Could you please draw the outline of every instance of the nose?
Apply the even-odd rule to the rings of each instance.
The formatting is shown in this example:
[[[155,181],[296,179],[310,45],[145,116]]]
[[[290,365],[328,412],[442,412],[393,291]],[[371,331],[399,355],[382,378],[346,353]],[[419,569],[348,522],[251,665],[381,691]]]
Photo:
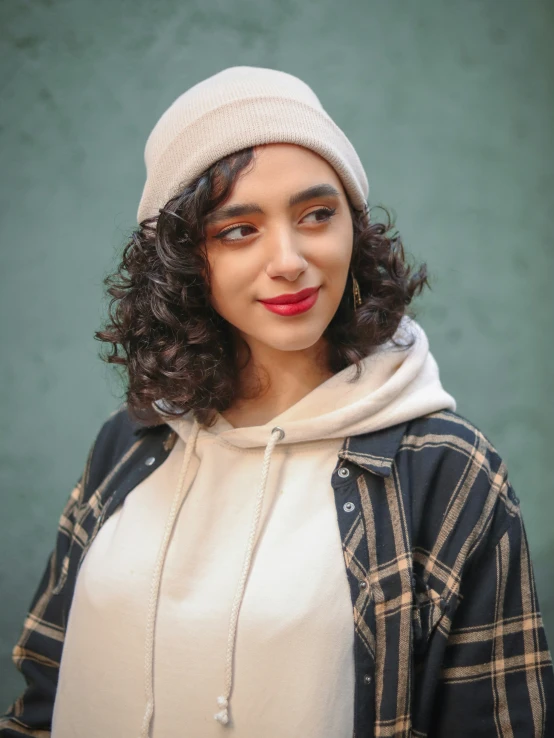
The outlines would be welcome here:
[[[269,256],[266,267],[266,272],[270,278],[282,277],[290,281],[295,281],[306,270],[308,263],[301,250],[300,238],[285,227],[276,231],[275,235],[270,238],[269,245]]]

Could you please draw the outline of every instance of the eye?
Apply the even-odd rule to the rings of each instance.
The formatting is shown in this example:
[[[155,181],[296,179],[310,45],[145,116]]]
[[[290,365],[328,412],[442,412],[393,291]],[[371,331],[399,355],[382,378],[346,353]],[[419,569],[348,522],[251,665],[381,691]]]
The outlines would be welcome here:
[[[328,208],[320,208],[307,214],[303,220],[305,220],[311,216],[322,216],[316,218],[314,222],[319,223],[325,222],[329,220],[334,216],[336,212],[336,208]]]
[[[250,229],[255,230],[252,226],[243,225],[239,225],[222,231],[215,236],[216,239],[222,240],[233,241],[237,241],[241,238],[245,237],[250,234],[242,234],[237,237],[229,237],[229,235],[235,231],[242,231]]]

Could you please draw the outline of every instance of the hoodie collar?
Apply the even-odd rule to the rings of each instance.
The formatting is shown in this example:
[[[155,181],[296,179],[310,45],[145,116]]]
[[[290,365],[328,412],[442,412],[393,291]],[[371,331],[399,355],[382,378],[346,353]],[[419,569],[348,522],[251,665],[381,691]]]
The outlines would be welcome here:
[[[393,461],[399,448],[407,426],[409,422],[404,422],[393,426],[362,434],[350,436],[346,438],[342,448],[338,453],[339,458],[354,464],[365,470],[383,477],[390,477]],[[171,435],[175,433],[168,424],[153,426],[139,425],[135,423],[134,435],[141,435],[154,432],[161,433],[163,428],[163,437],[164,441]]]

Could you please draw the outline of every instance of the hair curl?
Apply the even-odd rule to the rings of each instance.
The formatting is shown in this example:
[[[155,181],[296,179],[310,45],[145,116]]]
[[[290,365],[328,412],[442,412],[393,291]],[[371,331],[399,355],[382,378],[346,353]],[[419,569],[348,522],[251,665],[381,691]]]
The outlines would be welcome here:
[[[94,332],[96,339],[110,345],[109,353],[100,356],[105,362],[125,368],[127,408],[135,419],[147,425],[160,425],[164,420],[151,404],[163,398],[167,413],[178,415],[191,411],[200,422],[209,425],[215,420],[215,411],[221,412],[230,407],[239,394],[239,367],[232,327],[212,308],[209,297],[209,266],[205,251],[204,221],[207,215],[218,207],[230,196],[236,179],[254,159],[254,148],[247,148],[219,160],[171,199],[156,216],[143,220],[125,247],[117,271],[105,277],[104,284],[110,297],[107,320],[102,330]],[[393,337],[404,315],[415,316],[407,307],[428,282],[426,264],[422,264],[416,273],[406,264],[402,241],[387,210],[385,222],[373,222],[368,212],[356,211],[349,200],[353,224],[353,246],[351,266],[360,287],[362,305],[354,309],[351,272],[339,307],[324,333],[329,345],[329,368],[334,374],[352,364],[356,366],[355,382],[361,372],[360,361],[376,347],[390,340],[398,349],[410,346],[414,342],[400,344]]]

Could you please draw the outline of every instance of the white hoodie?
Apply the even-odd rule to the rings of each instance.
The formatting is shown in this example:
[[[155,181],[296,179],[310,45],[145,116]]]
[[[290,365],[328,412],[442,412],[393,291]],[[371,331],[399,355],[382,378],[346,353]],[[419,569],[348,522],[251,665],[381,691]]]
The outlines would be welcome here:
[[[264,426],[234,428],[220,415],[212,428],[199,427],[190,415],[168,422],[179,437],[167,460],[137,486],[101,528],[84,560],[78,575],[66,633],[53,719],[52,738],[145,738],[212,738],[228,735],[246,738],[352,738],[354,701],[353,614],[330,477],[345,437],[388,427],[440,409],[456,409],[455,399],[443,390],[425,332],[417,322],[404,317],[395,338],[416,335],[411,349],[397,350],[389,342],[364,359],[362,377],[352,384],[353,366],[336,374]]]

